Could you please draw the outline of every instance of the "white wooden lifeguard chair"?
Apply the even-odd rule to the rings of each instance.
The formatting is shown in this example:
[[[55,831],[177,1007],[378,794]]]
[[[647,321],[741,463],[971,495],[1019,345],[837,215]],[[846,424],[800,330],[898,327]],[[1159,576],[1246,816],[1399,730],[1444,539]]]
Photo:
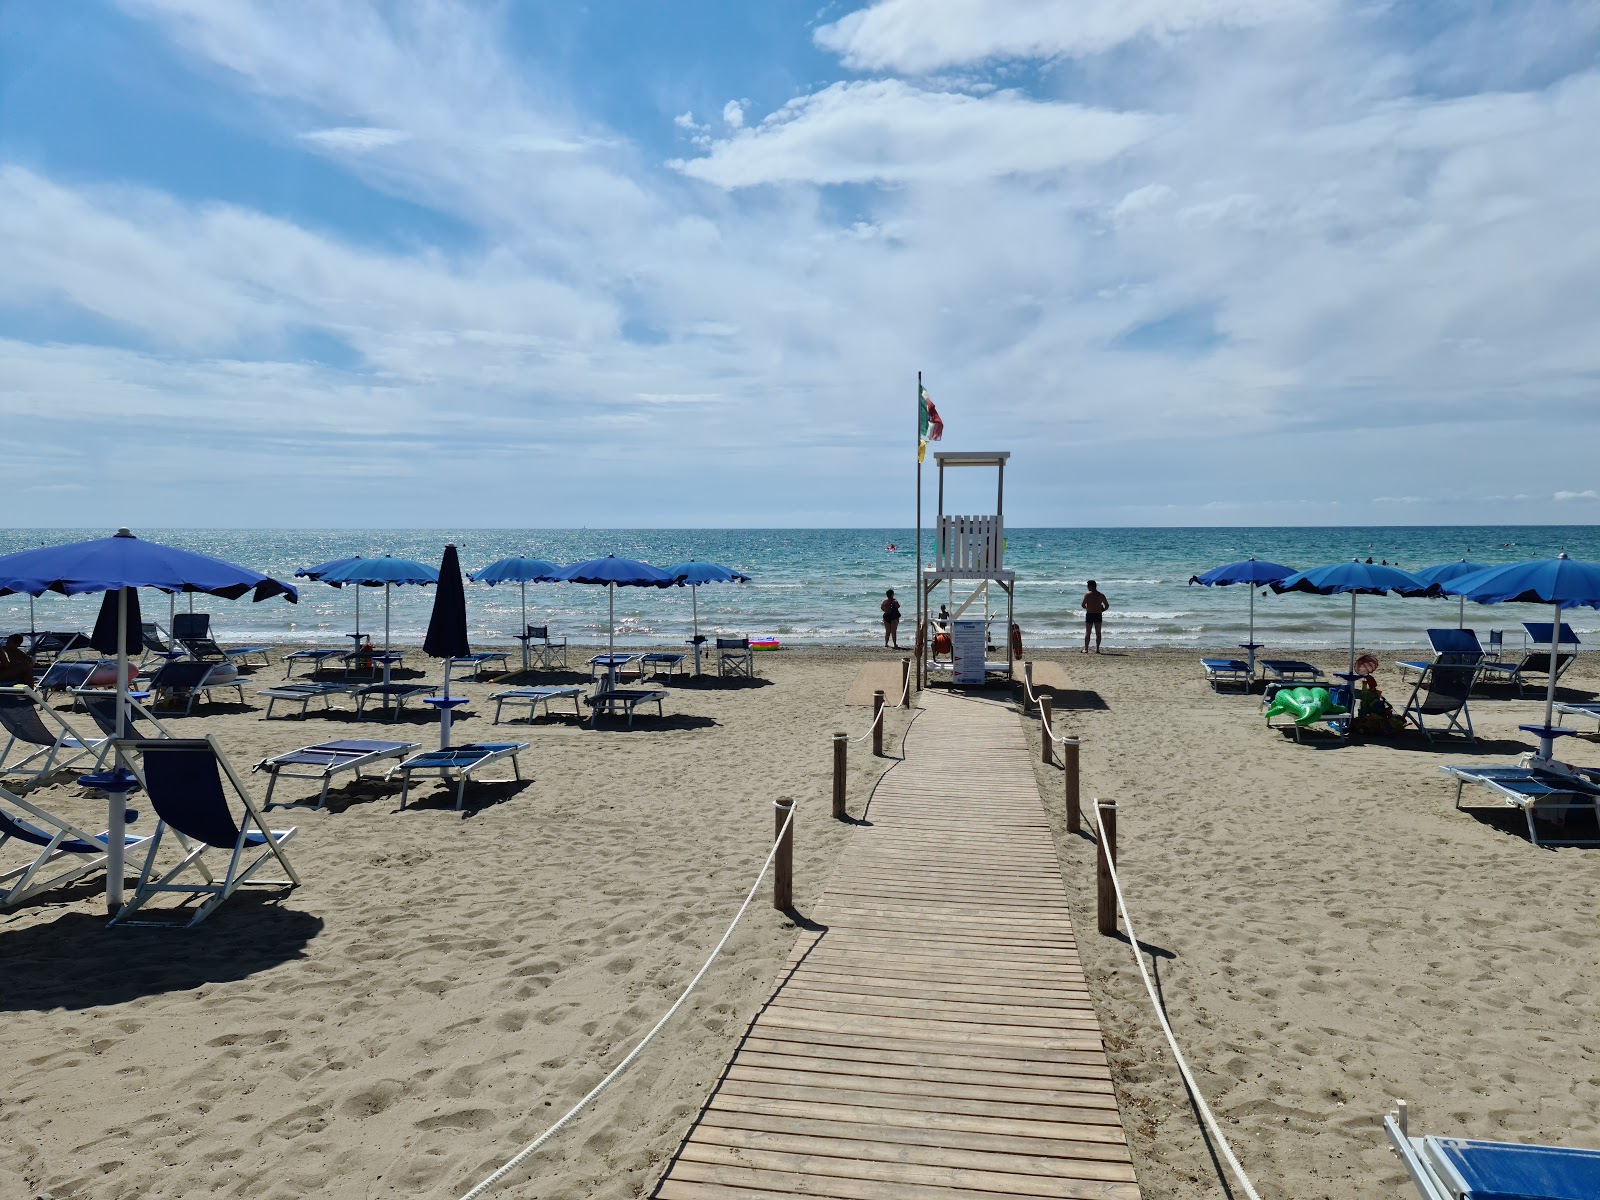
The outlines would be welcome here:
[[[953,626],[981,601],[986,652],[995,614],[991,602],[991,585],[997,586],[1006,596],[1006,623],[994,644],[1000,649],[1001,661],[992,662],[984,657],[984,675],[1002,675],[1009,680],[1014,674],[1010,632],[1013,624],[1015,572],[1004,568],[1005,536],[1003,516],[1004,468],[1010,452],[934,452],[938,472],[938,511],[933,565],[922,568],[923,610],[930,618],[924,650],[924,678],[932,664],[933,633],[930,601],[940,588],[944,588]],[[945,510],[945,472],[947,468],[991,467],[997,470],[997,496],[994,515],[946,515]],[[977,682],[969,673],[967,682]]]

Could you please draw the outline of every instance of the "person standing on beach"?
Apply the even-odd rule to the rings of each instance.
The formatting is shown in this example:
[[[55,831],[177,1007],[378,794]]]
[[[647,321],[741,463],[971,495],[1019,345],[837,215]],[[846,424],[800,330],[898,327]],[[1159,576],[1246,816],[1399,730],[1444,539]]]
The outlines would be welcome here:
[[[1094,639],[1096,655],[1101,652],[1102,622],[1103,615],[1110,607],[1108,598],[1098,590],[1096,581],[1091,579],[1087,583],[1087,590],[1082,599],[1080,605],[1085,614],[1085,635],[1083,653],[1088,654],[1091,633]]]
[[[899,649],[897,632],[901,614],[901,608],[893,589],[888,589],[884,600],[880,605],[884,627],[884,646]]]

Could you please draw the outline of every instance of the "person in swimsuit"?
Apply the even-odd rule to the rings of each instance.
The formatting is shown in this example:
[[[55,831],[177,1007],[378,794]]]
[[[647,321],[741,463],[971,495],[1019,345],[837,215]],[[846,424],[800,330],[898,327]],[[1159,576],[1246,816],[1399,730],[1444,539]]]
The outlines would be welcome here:
[[[893,589],[888,589],[884,600],[880,605],[884,627],[884,646],[899,649],[897,636],[898,626],[901,616],[901,608]]]
[[[0,648],[0,685],[16,685],[31,686],[34,681],[34,661],[22,648],[23,638],[21,634],[11,634]]]
[[[1087,590],[1082,599],[1080,605],[1085,614],[1085,633],[1083,653],[1088,654],[1091,633],[1095,644],[1095,653],[1101,653],[1102,621],[1103,614],[1109,609],[1109,601],[1103,592],[1099,592],[1096,581],[1090,579],[1087,584]]]

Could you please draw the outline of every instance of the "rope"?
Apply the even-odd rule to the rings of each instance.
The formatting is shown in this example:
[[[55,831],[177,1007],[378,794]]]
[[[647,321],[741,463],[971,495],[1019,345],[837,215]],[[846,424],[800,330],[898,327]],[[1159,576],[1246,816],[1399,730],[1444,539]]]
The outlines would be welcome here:
[[[795,809],[792,807],[743,903],[705,962],[669,1009],[621,1062],[559,1119],[529,1144],[461,1197],[461,1200],[476,1200],[507,1176],[577,1116],[631,1066],[641,1053],[682,1006],[718,957],[750,905],[774,859],[784,836],[793,822]]]
[[[1177,1043],[1139,949],[1140,944],[1131,919],[1120,884],[1120,880],[1110,854],[1105,854],[1105,858],[1114,889],[1119,911],[1126,930],[1130,946],[1147,992],[1174,1059],[1191,1097],[1245,1194],[1251,1200],[1260,1199],[1204,1098]],[[1094,804],[1095,827],[1100,846],[1107,844],[1098,800]]]
[[[1051,722],[1046,718],[1037,693],[1032,688],[1028,675],[1025,673],[1020,676],[1023,686],[1027,702],[1032,704],[1039,709],[1039,717],[1044,734],[1050,741],[1052,748],[1051,763],[1055,764],[1054,747],[1063,740],[1055,731]]]

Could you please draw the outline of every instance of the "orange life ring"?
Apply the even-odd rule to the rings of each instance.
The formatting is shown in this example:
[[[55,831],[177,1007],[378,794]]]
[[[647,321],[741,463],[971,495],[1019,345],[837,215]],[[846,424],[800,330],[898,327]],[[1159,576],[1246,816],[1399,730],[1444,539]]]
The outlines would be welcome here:
[[[948,656],[952,653],[951,637],[948,633],[940,632],[935,632],[933,642],[933,653],[936,658],[941,655]]]
[[[1021,629],[1016,623],[1012,623],[1010,633],[1012,657],[1017,660],[1023,659],[1023,647]]]

